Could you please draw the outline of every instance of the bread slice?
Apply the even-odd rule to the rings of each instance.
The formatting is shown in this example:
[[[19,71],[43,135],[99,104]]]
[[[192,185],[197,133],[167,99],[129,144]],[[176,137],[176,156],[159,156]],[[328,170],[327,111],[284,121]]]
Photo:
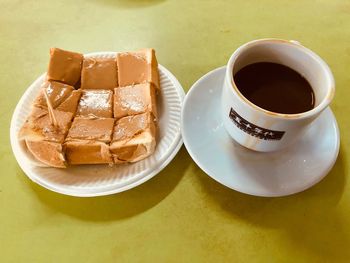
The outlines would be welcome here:
[[[64,83],[73,86],[77,84],[80,80],[82,64],[83,60],[83,55],[79,53],[73,52],[68,51],[57,48],[50,48],[50,60],[47,73],[47,79]]]
[[[81,89],[94,89],[113,90],[118,85],[117,74],[117,64],[115,58],[84,58],[83,63],[81,75]]]
[[[97,141],[81,140],[72,140],[74,141],[69,141],[64,144],[64,148],[66,155],[67,162],[74,165],[83,164],[109,164],[113,163],[110,152],[109,151],[109,147],[107,143]]]
[[[111,140],[113,130],[114,122],[114,118],[91,118],[76,117],[74,120],[66,138],[66,141],[79,140],[84,140],[99,141],[109,143]]]
[[[156,97],[156,93],[154,85],[150,83],[143,83],[145,84],[140,84],[123,87],[119,87],[114,89],[114,118],[118,119],[122,117],[139,114],[146,112],[151,112],[157,118]]]
[[[75,90],[72,86],[58,82],[54,81],[45,81],[43,84],[39,94],[32,105],[39,108],[46,109],[49,111],[54,109],[75,114],[79,100],[81,96],[81,90]]]
[[[81,96],[81,91],[79,90],[74,90],[69,96],[66,100],[61,103],[56,109],[61,111],[73,113],[71,114],[75,115],[78,103]]]
[[[33,104],[33,105],[39,107],[46,108],[48,107],[47,102],[47,98],[49,99],[53,108],[57,108],[61,103],[67,99],[74,90],[74,87],[73,87],[69,85],[54,81],[45,81],[42,85],[40,92],[38,96],[35,100]],[[47,95],[45,96],[44,91]]]
[[[83,90],[82,95],[79,102],[76,114],[76,116],[83,117],[94,117],[109,118],[113,117],[112,109],[113,91],[109,90]]]
[[[26,144],[27,148],[32,155],[39,161],[48,166],[52,167],[61,168],[65,168],[66,164],[64,155],[61,143],[52,142],[44,141],[32,141],[26,140]]]
[[[115,164],[130,162],[130,163],[139,161],[149,156],[154,152],[156,143],[154,118],[152,114],[148,112],[138,115],[125,117],[120,119],[116,124],[114,130],[112,142],[110,146],[110,151],[112,155]]]
[[[22,127],[19,132],[19,139],[29,141],[48,141],[52,142],[63,143],[65,137],[67,133],[70,126],[73,115],[72,113],[55,110],[53,110],[53,113],[57,122],[57,126],[54,126],[50,118],[48,110],[36,107],[33,107],[31,114],[28,118],[25,123]]]
[[[69,128],[73,115],[71,112],[65,112],[52,109],[51,114],[55,115],[56,126],[52,122],[52,117],[47,109],[36,106],[32,110],[30,115],[20,130],[18,136],[19,140],[24,141],[27,149],[38,161],[48,166],[60,168],[65,168],[66,166],[62,145]]]
[[[110,151],[113,157],[113,160],[115,164],[130,162],[131,163],[139,161],[149,156],[154,152],[156,143],[155,139],[152,133],[148,130],[143,132],[140,134],[129,140],[117,141],[113,142],[110,147]]]
[[[136,84],[147,83],[152,83],[159,90],[160,85],[159,82],[158,63],[156,58],[154,49],[149,48],[147,49],[142,49],[138,51],[118,53],[117,56],[118,78],[119,86],[122,87]]]
[[[73,122],[72,126],[69,131],[64,144],[64,149],[66,154],[67,162],[70,164],[101,164],[112,163],[112,159],[109,150],[109,144],[113,132],[114,120],[113,118],[90,118],[76,117]]]

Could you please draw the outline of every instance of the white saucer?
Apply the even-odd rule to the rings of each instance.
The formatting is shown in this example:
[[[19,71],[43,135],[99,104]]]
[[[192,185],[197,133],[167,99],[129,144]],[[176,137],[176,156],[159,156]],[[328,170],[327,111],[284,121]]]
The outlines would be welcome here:
[[[225,130],[219,113],[221,92],[225,74],[225,67],[221,67],[206,74],[194,84],[186,96],[182,111],[182,134],[185,146],[193,159],[201,169],[216,181],[230,188],[240,192],[252,195],[269,197],[290,195],[304,190],[319,182],[332,168],[337,158],[340,142],[338,126],[335,118],[330,108],[326,109],[312,125],[303,138],[285,150],[271,153],[260,153],[249,150],[241,146],[232,139]]]
[[[157,100],[158,116],[158,132],[157,145],[155,151],[152,155],[145,159],[135,163],[115,166],[111,167],[107,165],[87,165],[71,166],[65,169],[42,167],[38,166],[21,142],[17,139],[18,131],[22,126],[30,112],[32,103],[41,88],[41,84],[45,80],[46,74],[41,75],[26,91],[18,103],[12,117],[10,131],[11,143],[14,154],[20,166],[25,173],[31,180],[48,189],[57,192],[68,195],[84,197],[88,197],[106,195],[117,193],[133,188],[147,181],[161,171],[176,155],[182,145],[181,130],[180,126],[181,108],[185,94],[180,84],[175,77],[164,67],[159,65],[160,84],[161,90]],[[97,52],[84,55],[88,57],[115,58],[116,52]]]

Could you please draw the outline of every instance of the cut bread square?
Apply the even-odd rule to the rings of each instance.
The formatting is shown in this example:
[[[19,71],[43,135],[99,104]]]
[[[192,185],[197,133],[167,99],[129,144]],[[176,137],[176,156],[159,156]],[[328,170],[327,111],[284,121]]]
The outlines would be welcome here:
[[[66,163],[61,143],[46,141],[35,141],[25,140],[27,148],[29,151],[35,158],[37,160],[43,164],[47,166],[59,168],[64,168],[66,167]]]
[[[77,84],[80,79],[82,63],[83,59],[83,55],[79,53],[73,52],[68,51],[57,48],[50,48],[50,59],[47,74],[47,79],[64,83],[73,86]]]
[[[98,141],[84,140],[75,140],[71,141],[67,141],[64,145],[66,159],[69,164],[77,165],[80,164],[105,164],[109,163],[109,164],[113,163],[109,149],[109,145],[103,142]]]
[[[67,99],[74,89],[74,87],[70,86],[70,85],[54,81],[45,81],[42,86],[42,88],[40,92],[38,97],[35,100],[33,104],[35,106],[46,108],[47,108],[47,98],[49,99],[53,108],[57,108],[63,101]],[[45,94],[46,91],[46,96]]]
[[[113,104],[114,108],[114,117],[117,119],[127,116],[144,113],[145,112],[151,112],[155,117],[157,116],[156,95],[155,89],[153,84],[149,83],[144,83],[130,86],[115,88],[114,93],[114,100]]]
[[[26,148],[35,158],[37,160],[45,165],[53,167],[62,168],[66,167],[66,165],[62,148],[62,143],[63,143],[69,128],[73,117],[73,113],[56,110],[51,111],[51,117],[48,109],[33,107],[31,114],[26,121],[20,130],[19,135],[19,139],[25,141]],[[54,125],[52,117],[55,119],[56,125]]]
[[[132,52],[125,52],[117,54],[118,80],[120,87],[127,86],[137,84],[145,83],[149,82],[155,85],[156,88],[159,89],[159,80],[158,65],[154,49],[143,49],[138,51]]]
[[[35,100],[33,104],[36,107],[40,107],[45,109],[49,108],[48,107],[47,99],[53,108],[62,111],[70,112],[75,114],[79,99],[81,95],[81,91],[75,90],[72,86],[58,82],[52,81],[46,81],[43,85],[41,90],[38,96]]]
[[[153,153],[155,149],[156,141],[155,136],[156,136],[154,120],[152,114],[148,112],[142,114],[131,116],[124,117],[117,121],[114,128],[112,141],[110,147],[110,151],[112,155],[114,163],[136,162],[143,159],[147,157]]]
[[[94,164],[113,163],[109,152],[109,146],[108,144],[111,140],[114,123],[114,118],[86,118],[76,117],[73,122],[71,128],[68,133],[64,146],[66,159],[69,164]]]
[[[76,114],[77,116],[90,117],[90,116],[94,117],[109,118],[113,117],[112,108],[112,104],[113,92],[110,90],[82,90],[82,95],[79,102]]]
[[[115,58],[84,58],[83,63],[82,69],[81,84],[81,89],[104,89],[113,90],[118,85],[117,74],[117,64]]]
[[[48,110],[41,108],[37,107],[33,107],[32,111],[25,123],[20,130],[19,135],[19,139],[23,139],[29,141],[46,141],[62,143],[64,140],[70,126],[73,115],[71,112],[65,112],[53,109],[51,117]],[[57,123],[55,125],[52,118],[54,118]]]
[[[104,142],[110,142],[112,135],[114,123],[114,118],[90,118],[76,117],[73,121],[71,128],[70,128],[67,136],[66,141],[75,140],[88,140]]]

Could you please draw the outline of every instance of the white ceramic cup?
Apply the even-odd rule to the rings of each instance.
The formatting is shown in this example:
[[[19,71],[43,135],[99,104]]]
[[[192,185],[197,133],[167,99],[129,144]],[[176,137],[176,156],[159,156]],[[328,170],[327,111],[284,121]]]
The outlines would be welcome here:
[[[311,122],[317,118],[320,114],[329,104],[334,97],[335,87],[333,75],[327,64],[316,54],[296,41],[291,41],[275,39],[263,39],[251,41],[238,48],[232,55],[228,61],[222,95],[222,114],[224,126],[232,138],[240,144],[250,149],[263,152],[275,151],[283,148],[291,144],[303,134]],[[313,89],[315,96],[315,107],[308,111],[296,114],[284,114],[272,112],[259,107],[248,100],[241,94],[234,82],[233,75],[242,68],[250,64],[259,62],[270,62],[282,64],[298,72],[309,82]]]

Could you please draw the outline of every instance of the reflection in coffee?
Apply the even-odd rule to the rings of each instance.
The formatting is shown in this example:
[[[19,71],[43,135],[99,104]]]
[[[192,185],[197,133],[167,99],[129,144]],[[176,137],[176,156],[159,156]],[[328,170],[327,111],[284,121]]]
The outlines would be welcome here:
[[[302,75],[290,68],[280,64],[267,62],[259,62],[244,67],[234,74],[234,81],[238,89],[242,95],[254,104],[262,108],[276,113],[295,114],[308,111],[314,108],[314,93],[310,84]]]

